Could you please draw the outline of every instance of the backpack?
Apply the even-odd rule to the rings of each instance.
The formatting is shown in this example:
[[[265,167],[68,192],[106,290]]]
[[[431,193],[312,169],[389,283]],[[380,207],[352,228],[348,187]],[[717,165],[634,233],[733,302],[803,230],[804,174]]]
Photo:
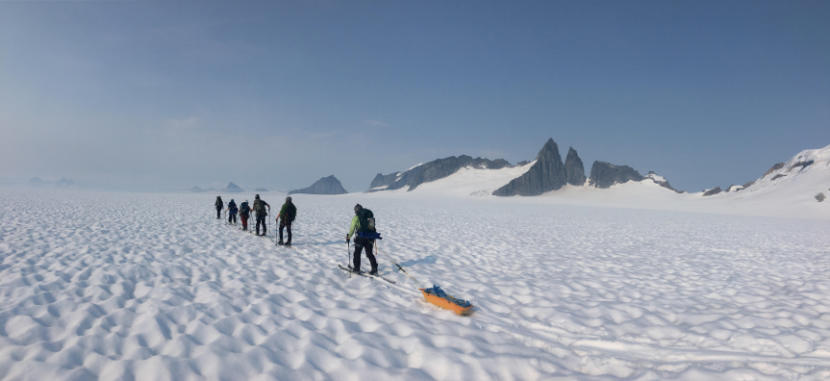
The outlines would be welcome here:
[[[358,233],[376,232],[375,224],[375,220],[372,211],[364,208],[358,211],[357,215],[359,223]]]
[[[250,208],[247,202],[242,202],[240,206],[240,211],[243,215],[247,215],[250,211]]]
[[[267,215],[266,210],[265,203],[261,200],[258,200],[254,201],[254,210],[257,214],[258,216],[262,216]]]
[[[293,204],[287,204],[285,210],[285,215],[281,217],[289,222],[293,222],[296,216],[296,208]]]

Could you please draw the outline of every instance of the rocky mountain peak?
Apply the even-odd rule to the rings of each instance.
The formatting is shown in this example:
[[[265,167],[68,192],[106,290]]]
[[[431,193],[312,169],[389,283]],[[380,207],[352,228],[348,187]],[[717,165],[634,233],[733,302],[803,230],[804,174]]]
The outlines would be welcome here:
[[[564,166],[566,171],[567,183],[572,185],[579,186],[584,185],[586,178],[583,163],[574,147],[569,147]]]
[[[537,155],[536,162],[528,171],[519,177],[512,180],[506,185],[493,192],[495,196],[511,196],[516,195],[529,196],[538,195],[553,190],[559,189],[567,183],[567,173],[558,150],[558,146],[552,138],[549,138]]]
[[[341,183],[334,175],[332,175],[321,178],[308,187],[290,191],[289,194],[303,193],[304,194],[343,194],[348,192],[343,187]]]
[[[599,161],[595,161],[592,166],[590,176],[590,183],[594,186],[600,188],[608,188],[616,184],[624,183],[630,181],[641,181],[645,178],[641,174],[629,166],[623,165],[615,165],[607,162]]]

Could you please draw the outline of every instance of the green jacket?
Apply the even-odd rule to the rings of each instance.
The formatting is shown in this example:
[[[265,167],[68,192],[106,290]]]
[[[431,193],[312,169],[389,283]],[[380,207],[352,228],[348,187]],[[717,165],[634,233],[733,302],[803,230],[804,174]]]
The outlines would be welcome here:
[[[351,222],[350,228],[346,238],[350,238],[356,232],[360,232],[364,230],[369,231],[374,231],[373,222],[369,219],[372,219],[373,214],[371,210],[363,208],[360,213],[356,213]],[[369,225],[365,227],[361,225],[360,218],[361,213],[366,217]]]
[[[355,231],[359,230],[360,224],[359,219],[357,215],[355,215],[352,220],[351,223],[349,230],[347,234],[347,239],[350,239],[352,235],[353,235]]]

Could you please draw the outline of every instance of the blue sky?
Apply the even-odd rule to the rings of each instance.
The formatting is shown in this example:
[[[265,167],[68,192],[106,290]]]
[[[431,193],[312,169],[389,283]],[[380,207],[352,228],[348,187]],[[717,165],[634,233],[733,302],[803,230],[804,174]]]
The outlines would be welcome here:
[[[284,190],[303,187],[322,176],[335,174],[351,192],[364,190],[377,172],[387,173],[440,157],[463,154],[516,161],[533,158],[548,137],[554,138],[563,154],[573,145],[589,169],[595,159],[630,165],[642,172],[655,169],[677,187],[692,191],[754,180],[775,162],[786,160],[800,150],[830,145],[830,1],[668,1],[374,2],[317,0],[264,2],[1,2],[0,14],[0,181],[24,181],[30,177],[70,177],[83,184],[120,189],[178,189],[234,181],[244,187],[264,186]]]

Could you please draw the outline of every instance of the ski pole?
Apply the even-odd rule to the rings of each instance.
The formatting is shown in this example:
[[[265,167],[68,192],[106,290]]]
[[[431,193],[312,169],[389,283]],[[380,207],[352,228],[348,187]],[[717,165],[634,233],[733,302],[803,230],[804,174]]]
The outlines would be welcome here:
[[[395,259],[390,257],[394,262],[392,263],[405,275],[416,282],[416,283],[421,284],[421,282],[415,277],[407,272]]]
[[[350,252],[350,242],[347,236],[347,260],[350,271],[352,268],[352,266]],[[349,278],[351,278],[351,270],[349,273]]]

